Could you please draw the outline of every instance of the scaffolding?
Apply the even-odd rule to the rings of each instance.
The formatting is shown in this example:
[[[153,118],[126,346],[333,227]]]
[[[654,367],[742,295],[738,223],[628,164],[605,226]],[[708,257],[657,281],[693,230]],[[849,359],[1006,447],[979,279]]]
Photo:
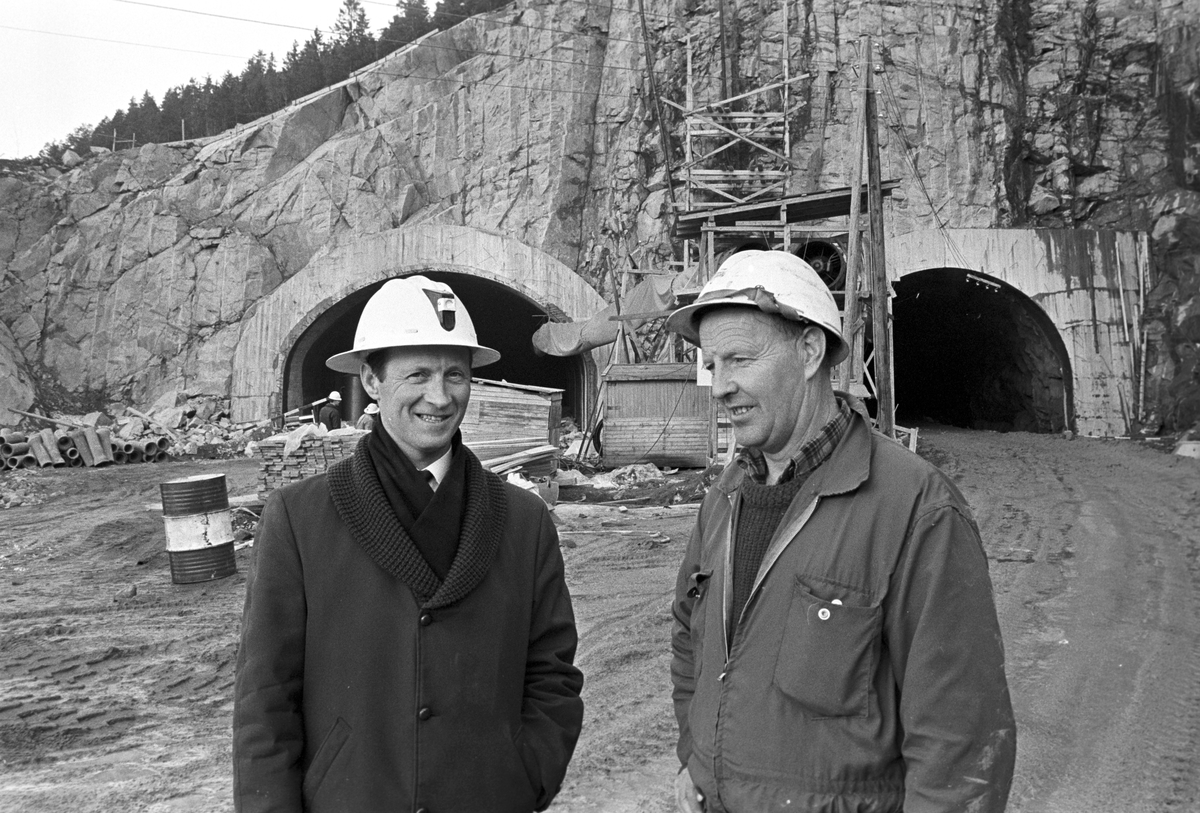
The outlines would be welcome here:
[[[684,116],[684,163],[678,170],[683,192],[676,197],[675,237],[683,241],[682,275],[693,296],[717,267],[718,255],[752,243],[805,256],[808,245],[839,246],[838,269],[831,263],[813,263],[838,302],[850,355],[835,372],[835,387],[877,401],[877,427],[890,438],[896,436],[890,296],[884,248],[882,201],[899,183],[880,179],[870,38],[862,38],[855,139],[857,146],[848,188],[791,196],[788,187],[792,175],[790,119],[805,103],[793,101],[792,86],[810,76],[790,76],[788,39],[785,31],[779,79],[754,89],[708,103],[697,104],[691,37],[687,42],[686,106],[661,99]],[[871,355],[867,355],[866,327],[871,326]]]

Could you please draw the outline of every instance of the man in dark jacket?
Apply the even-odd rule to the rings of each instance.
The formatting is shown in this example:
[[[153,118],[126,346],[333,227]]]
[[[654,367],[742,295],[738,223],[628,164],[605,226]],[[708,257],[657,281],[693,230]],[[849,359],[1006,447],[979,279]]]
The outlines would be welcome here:
[[[318,423],[322,424],[328,430],[334,430],[340,428],[342,423],[340,410],[341,402],[341,393],[335,390],[330,393],[325,403],[318,412]]]
[[[746,251],[728,258],[694,303],[673,313],[667,326],[701,347],[714,392],[730,416],[742,452],[707,493],[677,579],[672,671],[681,770],[676,781],[676,806],[687,813],[794,811],[837,813],[999,813],[1005,807],[1014,767],[1016,732],[1004,671],[1003,649],[982,543],[966,502],[946,476],[897,444],[872,431],[858,403],[832,390],[830,369],[847,355],[835,301],[810,266],[786,252]]]
[[[523,813],[546,808],[558,791],[580,731],[582,675],[573,664],[577,638],[556,532],[542,500],[484,470],[457,433],[470,396],[471,369],[498,360],[498,352],[478,345],[472,322],[448,286],[420,277],[389,281],[370,299],[360,319],[353,349],[327,361],[332,370],[359,372],[365,389],[379,404],[379,419],[352,456],[319,475],[272,493],[262,514],[248,586],[236,677],[233,742],[235,807],[239,811],[398,811]]]

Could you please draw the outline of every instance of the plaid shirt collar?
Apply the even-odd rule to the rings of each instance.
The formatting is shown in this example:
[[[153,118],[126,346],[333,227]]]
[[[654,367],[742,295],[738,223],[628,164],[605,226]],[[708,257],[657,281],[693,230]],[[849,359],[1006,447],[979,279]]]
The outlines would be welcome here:
[[[851,417],[850,408],[843,399],[837,398],[838,410],[835,416],[819,430],[817,434],[803,445],[797,455],[789,461],[778,482],[785,483],[796,477],[803,477],[808,475],[828,459],[849,428]],[[735,461],[753,481],[759,484],[766,484],[768,476],[768,468],[765,458],[759,450],[754,448],[743,448],[738,452]]]

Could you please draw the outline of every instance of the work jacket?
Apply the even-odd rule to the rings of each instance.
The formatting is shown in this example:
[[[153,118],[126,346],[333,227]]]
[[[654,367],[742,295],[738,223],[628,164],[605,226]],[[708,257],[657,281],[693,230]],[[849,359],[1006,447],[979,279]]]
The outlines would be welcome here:
[[[433,595],[420,599],[404,579],[417,570],[434,579],[413,545],[398,544],[399,528],[362,443],[353,457],[323,474],[275,491],[265,504],[249,579],[236,678],[233,741],[235,807],[240,811],[371,813],[393,811],[525,813],[546,807],[560,787],[582,723],[581,674],[573,665],[577,637],[556,533],[543,501],[483,470],[468,449],[465,505],[458,551],[445,580],[433,583]]]
[[[1015,756],[1015,727],[1004,671],[1004,655],[985,557],[976,526],[960,493],[939,470],[876,432],[856,413],[846,434],[829,459],[808,477],[782,518],[760,566],[750,597],[735,624],[728,621],[732,588],[732,554],[743,470],[729,465],[706,496],[676,584],[672,670],[675,710],[680,730],[678,753],[711,811],[859,813],[998,812],[1005,807]]]

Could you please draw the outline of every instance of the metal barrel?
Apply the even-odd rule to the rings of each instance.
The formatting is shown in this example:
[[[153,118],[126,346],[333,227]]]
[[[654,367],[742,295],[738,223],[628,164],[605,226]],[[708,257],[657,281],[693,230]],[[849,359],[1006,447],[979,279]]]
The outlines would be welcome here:
[[[232,524],[224,474],[189,476],[160,484],[166,534],[166,542],[173,583],[183,584],[207,581],[226,577],[236,573]]]

